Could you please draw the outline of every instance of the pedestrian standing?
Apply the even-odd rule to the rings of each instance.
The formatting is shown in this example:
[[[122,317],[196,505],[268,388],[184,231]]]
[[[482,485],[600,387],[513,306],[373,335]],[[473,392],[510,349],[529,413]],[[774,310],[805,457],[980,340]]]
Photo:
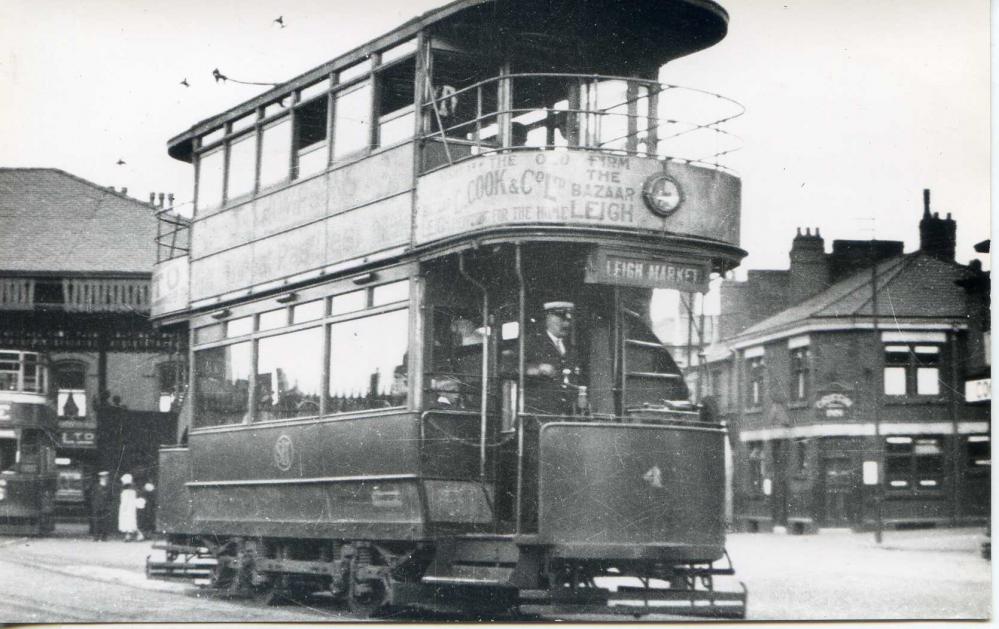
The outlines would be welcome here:
[[[144,503],[139,514],[139,533],[148,536],[153,535],[155,528],[155,511],[156,507],[155,492],[155,485],[150,482],[146,482],[142,489],[142,493],[140,497],[140,503]]]
[[[92,534],[95,541],[106,541],[112,529],[112,510],[113,498],[109,472],[102,471],[98,473],[98,482],[93,487],[90,497],[90,505],[92,526],[91,527]]]
[[[118,528],[120,532],[124,534],[126,542],[144,539],[138,531],[137,518],[137,511],[139,506],[137,493],[133,485],[133,478],[131,474],[126,473],[121,477],[122,488],[119,501],[118,522]]]

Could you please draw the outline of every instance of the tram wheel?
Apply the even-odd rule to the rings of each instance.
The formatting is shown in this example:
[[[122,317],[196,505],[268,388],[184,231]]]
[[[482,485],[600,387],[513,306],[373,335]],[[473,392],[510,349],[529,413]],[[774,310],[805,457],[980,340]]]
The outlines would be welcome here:
[[[388,587],[384,578],[361,578],[361,569],[371,565],[360,560],[356,557],[351,561],[347,602],[349,611],[357,615],[366,617],[375,615],[386,604],[388,597]]]

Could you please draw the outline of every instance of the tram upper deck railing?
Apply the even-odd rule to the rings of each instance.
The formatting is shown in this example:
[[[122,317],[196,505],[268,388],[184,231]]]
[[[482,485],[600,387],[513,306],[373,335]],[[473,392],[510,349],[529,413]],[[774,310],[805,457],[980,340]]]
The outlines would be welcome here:
[[[521,73],[491,78],[460,88],[440,84],[429,91],[424,108],[425,147],[422,169],[426,171],[491,152],[530,149],[579,149],[620,155],[673,160],[733,172],[727,158],[741,148],[741,140],[726,127],[746,111],[742,105],[728,97],[702,90],[654,81],[612,76],[562,73]]]

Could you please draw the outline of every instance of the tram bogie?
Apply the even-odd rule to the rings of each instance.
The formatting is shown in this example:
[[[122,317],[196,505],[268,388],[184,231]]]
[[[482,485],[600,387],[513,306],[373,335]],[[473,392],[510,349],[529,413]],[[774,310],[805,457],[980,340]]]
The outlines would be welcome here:
[[[703,293],[711,276],[738,264],[739,180],[718,161],[729,148],[682,160],[670,153],[679,139],[704,134],[722,138],[723,117],[679,128],[674,87],[654,81],[659,64],[718,41],[728,18],[714,3],[688,0],[582,3],[561,22],[553,4],[460,0],[171,140],[171,155],[194,162],[198,173],[198,210],[190,221],[191,251],[163,261],[156,274],[189,273],[188,293],[163,297],[154,315],[164,324],[191,328],[192,362],[181,443],[161,450],[158,524],[166,557],[146,564],[152,578],[195,578],[218,590],[264,599],[322,590],[362,613],[398,607],[496,614],[525,608],[647,613],[656,611],[737,617],[745,613],[745,591],[716,588],[715,579],[732,575],[724,550],[724,429],[697,407],[668,348],[656,332],[651,303],[655,289]],[[272,145],[285,123],[292,125],[292,158],[275,165],[258,149],[254,178],[232,173],[231,154],[259,141]],[[613,53],[620,41],[588,19],[603,11],[635,39],[632,47]],[[270,105],[291,96],[291,113]],[[509,43],[482,54],[483,41]],[[287,166],[284,183],[269,180]]]

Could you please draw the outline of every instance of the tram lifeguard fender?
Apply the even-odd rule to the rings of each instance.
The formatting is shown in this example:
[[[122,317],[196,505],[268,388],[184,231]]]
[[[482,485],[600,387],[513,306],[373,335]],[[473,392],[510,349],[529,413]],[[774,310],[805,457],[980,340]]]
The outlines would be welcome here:
[[[553,544],[553,555],[571,558],[639,559],[708,562],[722,558],[724,551],[724,431],[719,427],[699,425],[683,426],[661,426],[630,424],[553,423],[543,426],[540,437],[539,535],[543,543]]]

